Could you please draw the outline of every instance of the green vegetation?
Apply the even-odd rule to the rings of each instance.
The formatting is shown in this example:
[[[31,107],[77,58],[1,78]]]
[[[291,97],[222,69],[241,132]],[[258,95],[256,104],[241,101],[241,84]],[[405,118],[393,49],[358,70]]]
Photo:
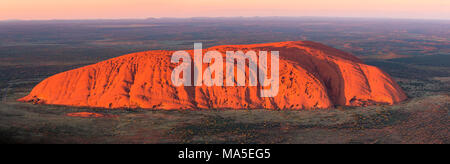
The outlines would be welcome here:
[[[0,143],[445,143],[449,143],[448,121],[450,96],[449,38],[450,27],[449,22],[405,20],[371,20],[284,18],[230,18],[213,20],[199,19],[166,20],[162,19],[151,20],[93,21],[64,21],[0,22],[0,114]],[[159,111],[147,110],[113,110],[42,105],[35,105],[14,101],[29,93],[34,85],[51,75],[128,53],[153,49],[190,49],[193,42],[203,42],[206,47],[225,44],[244,44],[283,41],[288,40],[309,40],[321,42],[355,54],[361,57],[375,55],[366,59],[366,63],[379,67],[394,77],[410,98],[406,101],[392,106],[347,107],[339,106],[335,108],[312,111],[248,110]],[[73,112],[94,112],[109,116],[100,118],[82,118],[65,116]],[[377,58],[378,54],[398,53],[400,58],[389,59]]]

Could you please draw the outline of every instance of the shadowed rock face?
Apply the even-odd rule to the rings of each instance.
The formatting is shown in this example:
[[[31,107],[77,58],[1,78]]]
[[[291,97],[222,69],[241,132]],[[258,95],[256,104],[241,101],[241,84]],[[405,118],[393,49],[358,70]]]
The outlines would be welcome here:
[[[234,45],[218,46],[204,49],[203,53],[212,50],[217,50],[225,56],[225,51],[276,51],[280,51],[280,83],[278,95],[270,98],[263,98],[259,96],[260,86],[251,86],[229,87],[223,86],[175,87],[170,80],[172,71],[178,64],[169,63],[174,51],[149,51],[130,54],[55,75],[43,81],[34,88],[30,94],[19,101],[47,104],[112,108],[138,108],[161,109],[191,109],[200,108],[204,109],[219,108],[244,109],[248,108],[255,109],[265,108],[270,109],[302,109],[327,108],[335,105],[362,106],[376,104],[393,104],[406,99],[405,94],[390,76],[376,67],[363,64],[359,59],[348,53],[317,43],[306,41],[297,41],[293,42],[284,42],[248,45]],[[209,64],[203,64],[204,70]],[[193,51],[189,50],[189,54],[193,55]]]

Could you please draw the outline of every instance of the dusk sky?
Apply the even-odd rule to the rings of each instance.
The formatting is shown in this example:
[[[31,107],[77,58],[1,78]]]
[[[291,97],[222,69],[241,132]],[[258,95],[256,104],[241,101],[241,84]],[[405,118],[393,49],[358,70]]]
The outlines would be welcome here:
[[[0,20],[22,19],[27,20],[58,19],[109,19],[132,18],[167,17],[230,17],[243,16],[247,17],[258,16],[316,16],[339,17],[366,17],[389,18],[409,18],[432,19],[450,19],[450,0],[0,0]]]

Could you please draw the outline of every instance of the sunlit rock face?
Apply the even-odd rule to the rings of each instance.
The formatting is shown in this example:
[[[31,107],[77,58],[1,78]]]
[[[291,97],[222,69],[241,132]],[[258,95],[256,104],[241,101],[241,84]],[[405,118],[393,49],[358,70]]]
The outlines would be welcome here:
[[[213,50],[220,52],[225,56],[226,51],[279,51],[279,91],[275,97],[261,97],[259,93],[261,86],[196,86],[183,86],[177,87],[172,84],[171,77],[172,70],[177,67],[178,63],[171,63],[171,57],[174,51],[151,51],[135,53],[115,58],[95,64],[61,73],[44,80],[34,88],[30,94],[19,101],[59,105],[110,108],[136,108],[174,110],[183,109],[289,109],[295,110],[328,108],[336,105],[357,106],[363,106],[377,104],[393,104],[406,99],[404,92],[389,75],[376,67],[363,64],[361,60],[350,54],[318,43],[306,41],[285,42],[245,45],[230,45],[218,46],[204,49],[203,53]],[[189,54],[193,55],[193,50],[188,50]],[[204,69],[209,64],[203,64]]]

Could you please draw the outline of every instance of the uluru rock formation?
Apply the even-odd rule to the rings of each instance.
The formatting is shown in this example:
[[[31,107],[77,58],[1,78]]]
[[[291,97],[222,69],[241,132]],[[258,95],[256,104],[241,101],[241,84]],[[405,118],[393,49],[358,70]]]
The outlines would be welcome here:
[[[361,60],[350,54],[318,43],[307,41],[290,41],[285,42],[245,45],[233,45],[217,46],[205,49],[203,51],[217,50],[223,54],[227,51],[279,51],[280,82],[278,95],[274,97],[258,97],[259,86],[237,86],[233,87],[221,86],[185,86],[177,87],[172,85],[171,76],[172,71],[178,64],[171,63],[171,56],[174,51],[149,51],[130,54],[55,75],[46,79],[36,86],[29,95],[18,101],[60,105],[111,108],[178,109],[207,109],[216,108],[239,109],[311,109],[332,107],[336,105],[361,106],[376,104],[393,104],[406,99],[404,92],[389,75],[376,67],[363,64]],[[188,51],[192,55],[193,50]],[[207,68],[207,64],[202,64]]]

